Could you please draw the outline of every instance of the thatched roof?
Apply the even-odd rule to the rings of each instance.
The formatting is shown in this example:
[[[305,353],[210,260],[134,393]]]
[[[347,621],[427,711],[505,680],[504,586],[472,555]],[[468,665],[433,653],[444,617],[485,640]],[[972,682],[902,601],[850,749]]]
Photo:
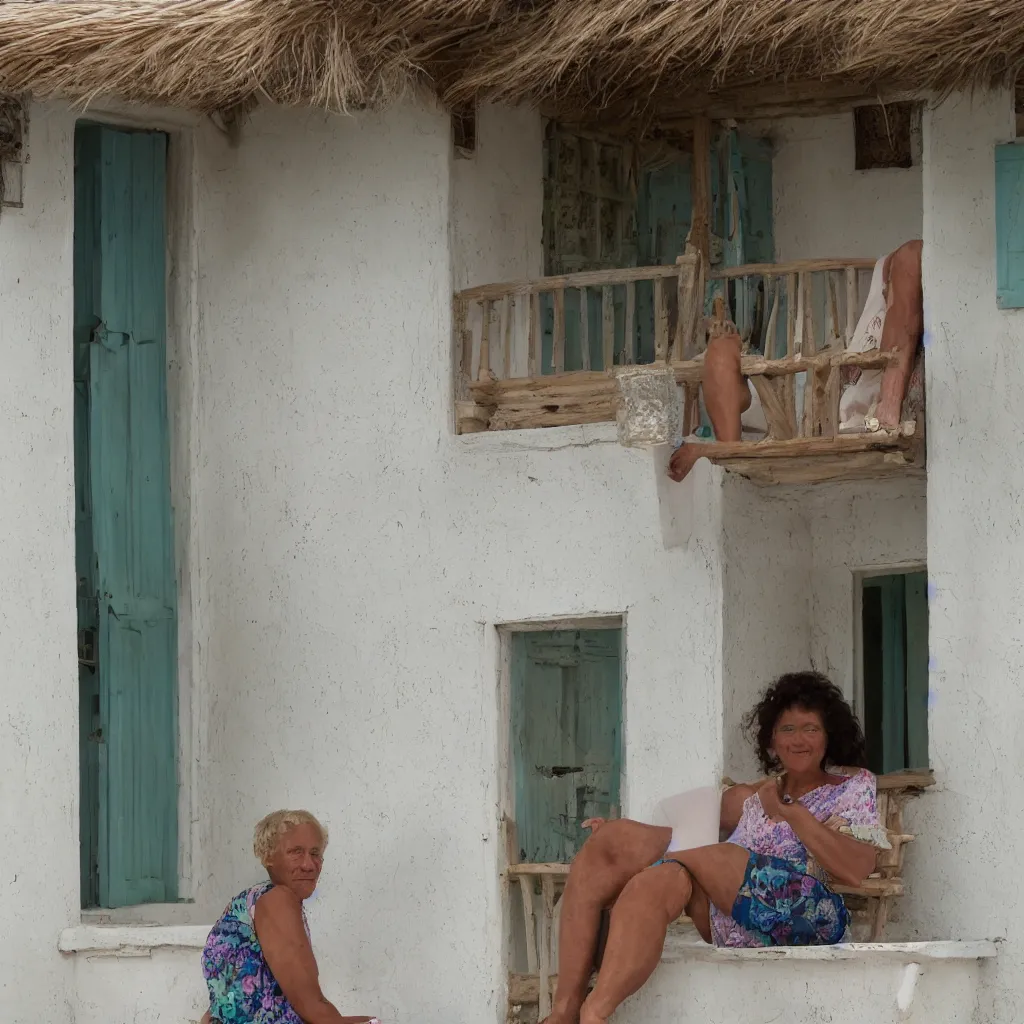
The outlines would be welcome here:
[[[851,93],[984,86],[1012,81],[1024,60],[1024,0],[8,0],[0,3],[0,91],[88,100],[100,94],[211,111],[262,97],[274,102],[346,109],[384,103],[411,85],[425,85],[453,104],[481,98],[528,102],[563,113],[596,109],[682,111],[702,102],[705,94],[782,83],[811,84],[813,90],[846,87]]]

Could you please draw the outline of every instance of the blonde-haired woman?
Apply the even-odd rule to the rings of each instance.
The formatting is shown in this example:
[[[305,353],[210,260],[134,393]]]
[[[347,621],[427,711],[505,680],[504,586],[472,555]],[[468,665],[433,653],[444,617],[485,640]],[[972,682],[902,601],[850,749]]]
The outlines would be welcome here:
[[[202,955],[203,972],[210,993],[210,1007],[202,1024],[378,1024],[376,1018],[365,1016],[345,1017],[323,996],[302,903],[315,891],[328,841],[327,830],[307,811],[280,810],[266,816],[255,826],[254,852],[268,872],[269,879],[236,895],[212,929]]]

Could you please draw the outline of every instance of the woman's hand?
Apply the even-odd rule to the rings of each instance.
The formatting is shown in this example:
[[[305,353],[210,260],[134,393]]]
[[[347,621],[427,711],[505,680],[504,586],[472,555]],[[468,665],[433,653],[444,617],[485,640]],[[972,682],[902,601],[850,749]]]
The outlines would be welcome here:
[[[596,833],[600,827],[606,823],[607,819],[597,817],[584,820],[581,824],[582,828],[590,830],[592,835]]]
[[[782,800],[781,779],[768,779],[760,787],[757,792],[763,809],[766,815],[774,821],[787,821],[795,804],[784,804]]]

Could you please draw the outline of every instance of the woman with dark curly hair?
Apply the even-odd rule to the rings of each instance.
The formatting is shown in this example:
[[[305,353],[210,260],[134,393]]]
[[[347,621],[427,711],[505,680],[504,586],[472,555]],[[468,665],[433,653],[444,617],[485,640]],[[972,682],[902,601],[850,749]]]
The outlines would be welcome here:
[[[847,931],[850,916],[831,882],[857,886],[874,870],[877,848],[888,846],[877,814],[875,777],[866,769],[863,730],[838,688],[818,672],[799,672],[777,678],[744,721],[769,780],[754,785],[733,785],[722,794],[721,827],[729,841],[677,852],[667,852],[672,830],[629,820],[591,820],[592,835],[573,862],[563,898],[558,981],[553,1010],[546,1024],[603,1024],[620,1003],[643,985],[659,962],[668,925],[685,911],[706,941],[725,946],[811,945],[840,943]],[[613,908],[596,985],[588,997],[585,992],[596,956],[602,911]]]

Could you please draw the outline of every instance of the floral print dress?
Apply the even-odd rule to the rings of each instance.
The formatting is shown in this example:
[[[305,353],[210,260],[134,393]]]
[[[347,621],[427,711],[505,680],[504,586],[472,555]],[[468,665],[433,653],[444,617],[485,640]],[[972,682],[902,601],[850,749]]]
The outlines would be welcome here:
[[[711,922],[714,945],[736,947],[779,945],[830,944],[842,940],[849,918],[840,896],[831,891],[827,874],[816,864],[788,822],[775,822],[766,815],[756,792],[744,802],[741,819],[728,841],[747,849],[751,855],[743,883],[731,913],[711,906]],[[823,824],[878,846],[885,842],[876,808],[876,777],[866,770],[832,768],[829,773],[845,779],[837,784],[827,783],[798,799]]]
[[[257,901],[274,886],[267,881],[244,891],[233,899],[210,933],[202,954],[203,973],[209,990],[211,1018],[220,1024],[302,1024],[301,1019],[291,1006],[265,960],[254,927],[254,912]],[[303,923],[309,936],[308,924],[303,910]]]

